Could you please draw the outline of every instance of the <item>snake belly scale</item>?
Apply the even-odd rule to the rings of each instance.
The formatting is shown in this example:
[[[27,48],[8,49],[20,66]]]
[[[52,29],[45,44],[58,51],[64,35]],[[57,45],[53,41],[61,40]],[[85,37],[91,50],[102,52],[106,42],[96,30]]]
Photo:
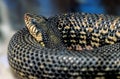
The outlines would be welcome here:
[[[120,79],[120,26],[120,18],[117,16],[113,16],[100,14],[78,13],[68,13],[66,14],[62,14],[51,17],[47,19],[44,17],[39,16],[30,14],[26,14],[25,17],[25,22],[27,27],[17,32],[11,39],[8,46],[8,58],[11,68],[16,75],[21,79]],[[89,46],[91,50],[86,50]],[[72,50],[68,50],[68,48],[70,49]]]

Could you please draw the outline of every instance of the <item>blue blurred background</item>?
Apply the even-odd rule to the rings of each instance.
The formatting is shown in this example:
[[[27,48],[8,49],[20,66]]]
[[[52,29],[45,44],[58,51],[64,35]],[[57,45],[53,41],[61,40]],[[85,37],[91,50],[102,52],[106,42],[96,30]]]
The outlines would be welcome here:
[[[39,15],[43,15],[47,17],[52,16],[50,15],[54,15],[58,13],[73,12],[85,12],[94,13],[101,14],[99,13],[106,14],[119,15],[120,13],[119,6],[120,8],[120,1],[118,0],[0,0],[0,23],[2,22],[4,18],[8,19],[8,20],[10,24],[12,29],[17,30],[23,27],[24,27],[24,22],[23,17],[24,13],[28,12],[31,13],[37,14]]]
[[[9,72],[9,66],[7,60],[7,46],[10,39],[13,34],[18,30],[24,27],[25,27],[24,20],[24,18],[23,17],[25,13],[32,13],[45,16],[46,17],[48,17],[59,13],[74,12],[84,12],[100,14],[103,14],[118,15],[119,17],[120,13],[120,0],[0,0],[0,78],[3,79],[14,79]],[[6,77],[6,72],[9,75],[7,76]]]

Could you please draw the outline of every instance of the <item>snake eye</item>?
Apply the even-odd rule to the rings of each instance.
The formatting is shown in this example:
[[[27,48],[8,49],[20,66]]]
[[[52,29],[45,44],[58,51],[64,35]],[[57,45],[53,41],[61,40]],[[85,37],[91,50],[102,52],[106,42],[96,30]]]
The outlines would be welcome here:
[[[31,24],[36,24],[36,20],[34,19],[33,18],[31,22],[33,23]]]

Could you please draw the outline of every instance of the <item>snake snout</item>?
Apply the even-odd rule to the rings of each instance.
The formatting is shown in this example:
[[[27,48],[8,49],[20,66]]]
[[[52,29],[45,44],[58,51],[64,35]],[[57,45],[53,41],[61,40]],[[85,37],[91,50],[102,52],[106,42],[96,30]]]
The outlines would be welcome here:
[[[27,12],[24,16],[25,22],[28,21],[30,21],[32,17],[32,14],[28,13]]]

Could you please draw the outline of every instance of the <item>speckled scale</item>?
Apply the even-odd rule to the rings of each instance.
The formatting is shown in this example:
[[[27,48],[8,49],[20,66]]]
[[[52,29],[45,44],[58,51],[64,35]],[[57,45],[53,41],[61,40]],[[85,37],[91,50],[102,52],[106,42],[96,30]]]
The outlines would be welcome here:
[[[57,18],[56,22],[57,22],[56,28],[57,27],[61,34],[61,37],[64,43],[67,47],[72,47],[73,50],[76,50],[76,45],[81,46],[83,48],[87,47],[85,46],[90,46],[94,48],[95,47],[100,47],[104,45],[111,44],[113,44],[119,41],[120,39],[120,31],[119,33],[120,25],[120,18],[118,16],[114,16],[99,14],[82,13],[72,13],[68,14],[64,14],[56,16]]]

